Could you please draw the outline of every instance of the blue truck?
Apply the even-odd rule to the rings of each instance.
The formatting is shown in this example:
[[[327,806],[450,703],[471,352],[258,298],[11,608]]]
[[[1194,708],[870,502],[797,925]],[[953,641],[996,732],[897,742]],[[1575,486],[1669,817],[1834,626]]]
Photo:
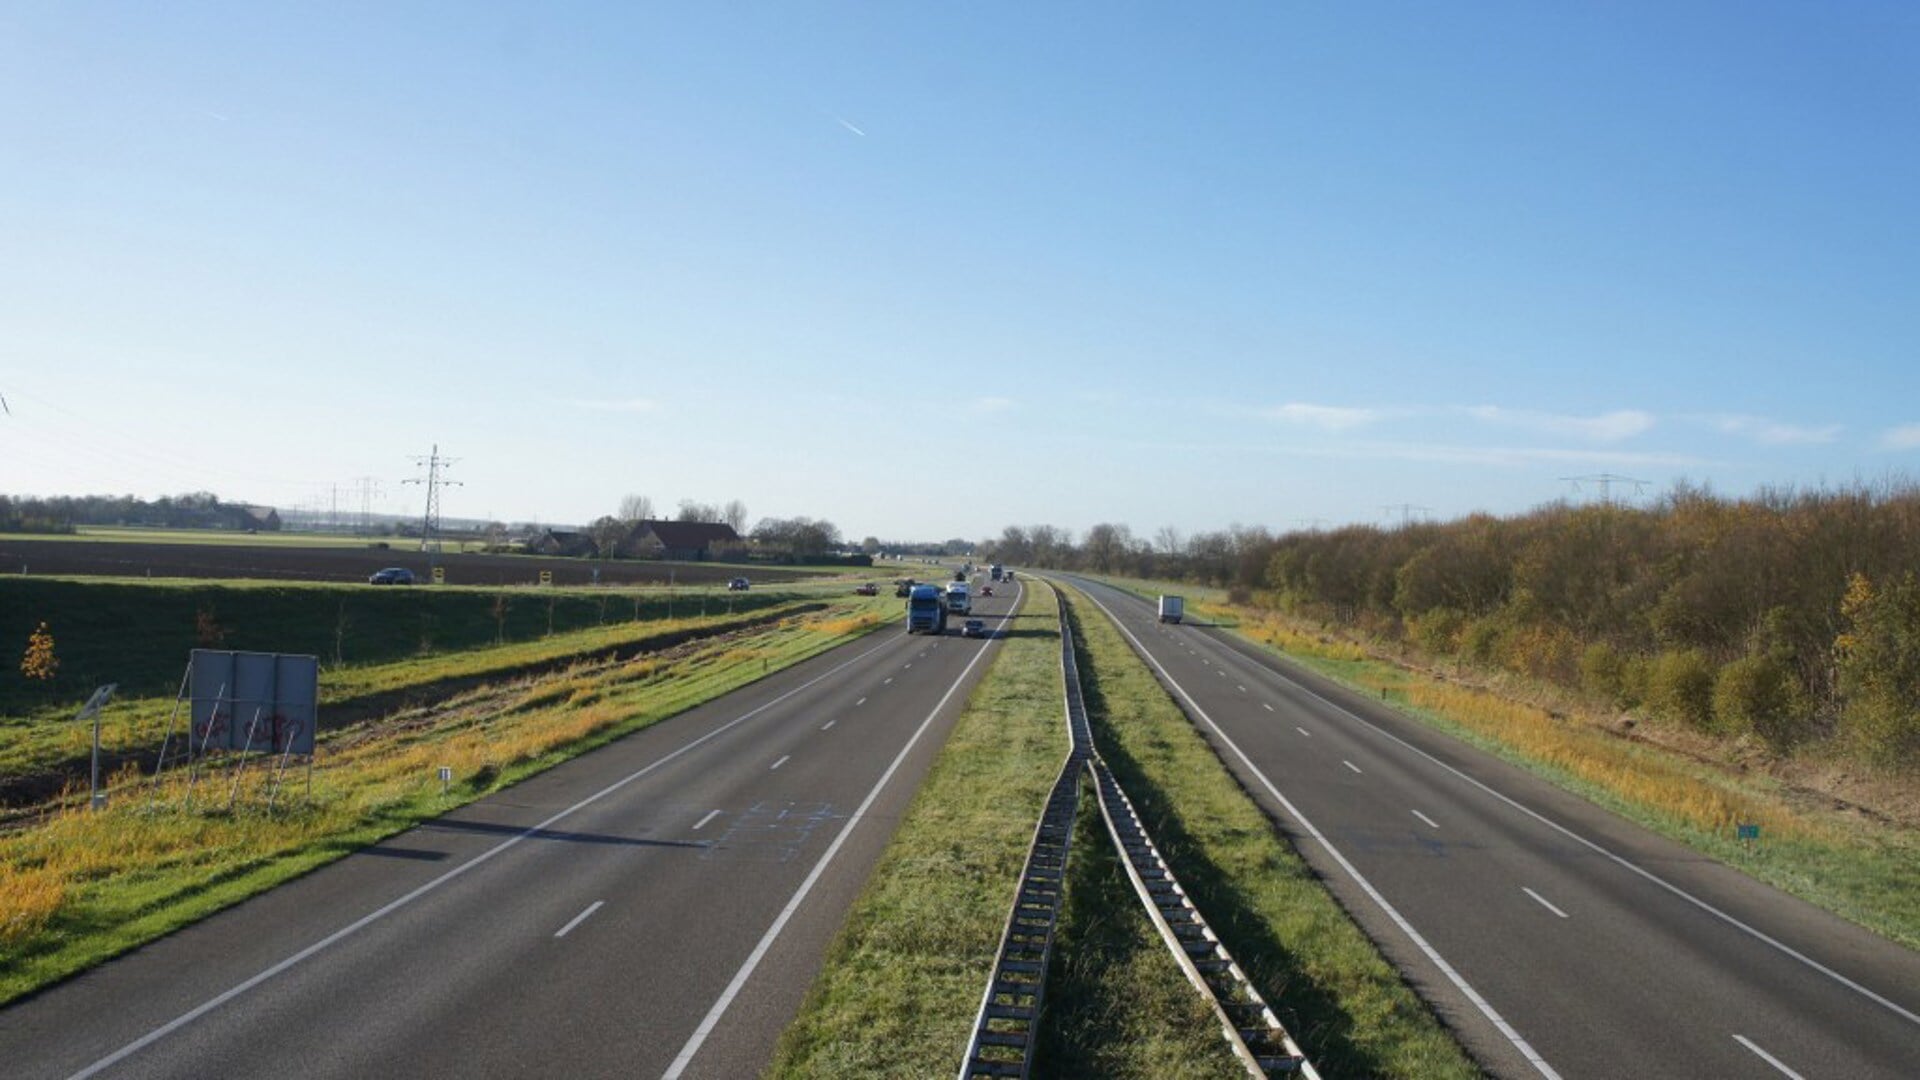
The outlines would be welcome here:
[[[933,585],[920,584],[912,587],[907,602],[907,630],[909,634],[923,632],[943,635],[946,631],[948,608],[940,588]]]

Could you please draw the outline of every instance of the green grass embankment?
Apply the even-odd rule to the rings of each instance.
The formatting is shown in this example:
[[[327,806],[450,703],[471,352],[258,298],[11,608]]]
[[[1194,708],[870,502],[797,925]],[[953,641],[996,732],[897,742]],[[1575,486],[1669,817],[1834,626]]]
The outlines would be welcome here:
[[[1094,614],[1075,619],[1083,681],[1097,746],[1188,892],[1320,1071],[1327,1076],[1410,1077],[1474,1077],[1480,1072],[1290,847],[1107,619],[1075,592],[1070,610]],[[1121,983],[1108,991],[1114,1009],[1123,1006],[1127,988]]]
[[[118,683],[124,696],[172,695],[192,648],[211,648],[315,655],[330,667],[376,663],[425,654],[454,652],[623,622],[655,622],[697,614],[742,613],[788,602],[808,589],[776,588],[734,593],[704,588],[595,589],[418,587],[404,588],[330,584],[175,581],[146,582],[0,577],[0,694],[0,718],[83,701],[95,685]],[[51,681],[28,680],[18,668],[18,653],[41,622],[53,636],[60,669]]]

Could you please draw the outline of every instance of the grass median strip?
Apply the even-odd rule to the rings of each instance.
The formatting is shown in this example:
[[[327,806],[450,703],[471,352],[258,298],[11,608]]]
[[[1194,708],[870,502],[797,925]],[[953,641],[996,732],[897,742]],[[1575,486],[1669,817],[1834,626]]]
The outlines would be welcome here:
[[[1329,1076],[1474,1077],[1478,1070],[1289,846],[1106,618],[1088,603],[1073,608],[1095,615],[1074,620],[1082,651],[1080,662],[1096,744],[1185,887],[1319,1070]]]
[[[875,611],[827,610],[686,647],[669,661],[650,658],[561,674],[529,685],[509,687],[416,723],[367,726],[324,743],[310,797],[296,783],[270,812],[262,794],[264,771],[243,772],[238,804],[227,810],[228,775],[202,780],[192,803],[177,773],[156,793],[131,773],[121,777],[110,808],[102,812],[68,810],[0,835],[0,1005],[357,849],[639,729],[644,728],[884,625]],[[456,780],[444,793],[435,770],[450,767]]]
[[[836,939],[800,1013],[784,1034],[767,1075],[781,1077],[883,1078],[944,1075],[958,1068],[1040,809],[1067,753],[1056,606],[1047,589],[1030,589],[988,677],[979,684]]]

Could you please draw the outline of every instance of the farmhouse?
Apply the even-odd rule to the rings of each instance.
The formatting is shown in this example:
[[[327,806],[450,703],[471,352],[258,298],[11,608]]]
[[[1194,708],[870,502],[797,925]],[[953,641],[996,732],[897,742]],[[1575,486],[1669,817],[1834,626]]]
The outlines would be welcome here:
[[[531,554],[574,557],[596,557],[599,553],[598,546],[587,533],[545,529],[525,547]]]
[[[635,524],[628,547],[637,557],[691,561],[701,561],[715,558],[715,547],[741,544],[741,539],[732,526],[722,523],[643,520]]]

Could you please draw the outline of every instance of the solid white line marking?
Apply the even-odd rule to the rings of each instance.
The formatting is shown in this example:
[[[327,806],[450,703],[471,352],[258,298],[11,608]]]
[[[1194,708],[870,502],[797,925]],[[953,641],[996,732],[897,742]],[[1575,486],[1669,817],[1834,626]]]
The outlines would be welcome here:
[[[1311,737],[1311,732],[1303,727],[1296,726],[1296,730],[1305,737]]]
[[[824,723],[820,730],[825,731],[831,729],[837,722],[837,718]]]
[[[604,901],[595,901],[554,934],[554,938],[562,938],[604,905]]]
[[[1528,887],[1523,887],[1524,892],[1550,911],[1564,920],[1569,917],[1566,913],[1548,901],[1538,893]]]
[[[722,812],[720,809],[713,809],[701,818],[692,828],[695,830],[699,830],[709,823]]]
[[[1362,770],[1350,761],[1343,759],[1342,764],[1357,774],[1361,774]]]
[[[1411,813],[1429,826],[1436,829],[1439,827],[1438,823],[1423,813],[1417,810],[1412,810]]]
[[[1270,712],[1275,711],[1272,705],[1269,703],[1262,702],[1263,708]]]
[[[856,701],[855,705],[857,706],[864,705],[868,699],[867,697],[862,697]]]
[[[770,770],[777,770],[791,758],[791,755],[784,755],[770,766]]]
[[[1139,639],[1099,600],[1087,594],[1128,638],[1200,717],[1259,780],[1264,788],[1349,875],[1353,880],[1443,974],[1547,1080],[1560,1080],[1559,1074],[1530,1045],[1426,940],[1412,925],[1372,884],[1281,792],[1158,661],[1153,659]]]
[[[1805,1080],[1802,1075],[1793,1070],[1749,1039],[1736,1033],[1734,1039],[1784,1075],[1795,1080]]]
[[[704,734],[515,835],[278,962],[75,1073],[70,1080],[83,1080],[113,1065],[347,937],[407,905],[557,823],[765,711],[889,647],[890,643],[878,645],[832,668],[822,674]]]
[[[842,828],[774,921],[663,1075],[661,1080],[676,1080],[686,1069],[810,891],[845,842],[854,826],[859,822],[940,712],[953,697],[974,667],[988,653],[983,650],[977,652],[922,722]],[[1013,615],[1009,611],[994,628],[996,633],[1002,632]]]

